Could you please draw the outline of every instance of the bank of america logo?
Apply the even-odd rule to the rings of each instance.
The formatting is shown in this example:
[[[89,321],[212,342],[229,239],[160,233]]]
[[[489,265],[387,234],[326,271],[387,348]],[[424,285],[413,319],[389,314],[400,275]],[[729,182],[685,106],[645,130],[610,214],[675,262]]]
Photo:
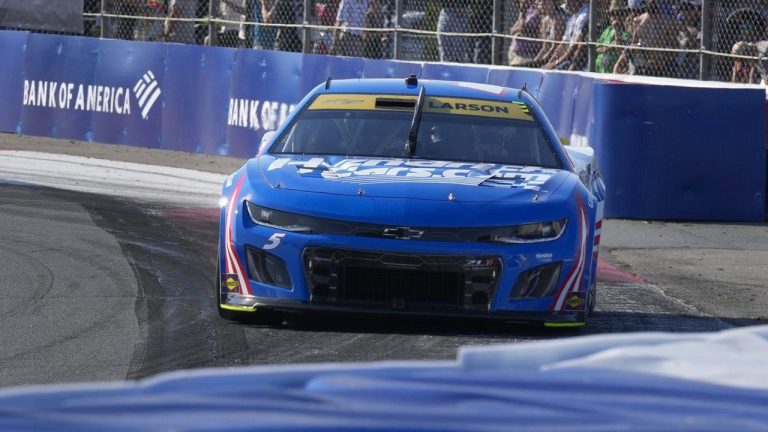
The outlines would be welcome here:
[[[133,89],[134,94],[138,101],[138,104],[141,110],[142,119],[147,119],[149,112],[157,100],[161,93],[161,89],[159,87],[156,79],[152,71],[148,70],[137,82]]]

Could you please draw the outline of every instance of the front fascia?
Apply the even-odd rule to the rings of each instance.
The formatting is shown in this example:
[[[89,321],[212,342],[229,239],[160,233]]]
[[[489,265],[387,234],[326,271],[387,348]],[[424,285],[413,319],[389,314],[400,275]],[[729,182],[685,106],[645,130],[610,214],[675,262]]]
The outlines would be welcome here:
[[[527,269],[551,262],[562,261],[564,270],[559,285],[565,283],[566,270],[576,266],[580,240],[578,209],[584,209],[584,225],[587,249],[583,251],[586,263],[582,265],[583,279],[577,290],[584,291],[590,286],[592,277],[591,250],[595,210],[588,205],[588,199],[582,187],[572,192],[581,195],[578,199],[563,204],[569,223],[563,235],[556,240],[536,243],[507,245],[483,243],[434,242],[414,240],[400,240],[337,235],[301,234],[255,224],[249,217],[244,200],[253,200],[267,206],[246,182],[231,207],[233,214],[231,220],[233,246],[241,262],[245,262],[246,247],[261,249],[270,245],[268,252],[280,258],[285,262],[293,284],[293,289],[280,288],[252,281],[247,284],[254,295],[263,298],[308,302],[310,298],[302,262],[302,253],[306,247],[321,247],[414,254],[480,256],[496,256],[501,258],[503,268],[496,293],[491,302],[491,311],[536,312],[546,312],[552,310],[553,300],[552,296],[536,299],[508,300],[509,293],[519,274]],[[301,198],[294,191],[279,191],[284,201]],[[222,213],[222,226],[226,227],[228,207],[224,207]],[[226,256],[220,256],[221,263],[226,264]],[[222,233],[221,241],[227,241],[226,233]],[[280,239],[274,247],[276,233]],[[231,183],[237,184],[237,173]],[[315,194],[303,194],[305,198]],[[234,190],[225,188],[225,192]]]

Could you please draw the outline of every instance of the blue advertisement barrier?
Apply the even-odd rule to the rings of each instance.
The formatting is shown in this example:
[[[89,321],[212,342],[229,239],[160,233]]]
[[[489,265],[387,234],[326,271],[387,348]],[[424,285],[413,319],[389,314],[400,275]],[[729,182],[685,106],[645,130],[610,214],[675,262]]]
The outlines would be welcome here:
[[[15,132],[20,122],[21,111],[18,101],[22,99],[23,81],[23,66],[28,32],[5,31],[0,30],[0,76],[0,131]]]
[[[609,217],[692,220],[762,221],[765,214],[766,142],[766,95],[761,89],[715,89],[607,81],[597,76],[547,71],[471,65],[414,63],[281,52],[125,41],[0,31],[0,95],[0,131],[43,136],[243,157],[254,156],[263,133],[276,129],[309,90],[331,76],[335,79],[370,77],[402,78],[414,72],[421,78],[456,80],[527,88],[539,101],[559,135],[575,145],[593,145],[608,187],[605,213]]]
[[[163,112],[161,95],[169,88],[160,84],[165,82],[166,47],[158,44],[136,44],[126,41],[112,41],[108,45],[97,39],[30,34],[27,40],[27,50],[22,67],[24,79],[22,100],[16,102],[21,108],[21,120],[16,130],[23,134],[156,147],[160,147]]]
[[[756,108],[765,104],[765,93],[746,89],[701,88],[597,83],[594,92],[596,129],[590,139],[595,148],[599,164],[609,186],[606,213],[614,217],[636,218],[638,214],[648,219],[760,221],[765,217],[765,150],[761,137],[765,132],[764,111]]]

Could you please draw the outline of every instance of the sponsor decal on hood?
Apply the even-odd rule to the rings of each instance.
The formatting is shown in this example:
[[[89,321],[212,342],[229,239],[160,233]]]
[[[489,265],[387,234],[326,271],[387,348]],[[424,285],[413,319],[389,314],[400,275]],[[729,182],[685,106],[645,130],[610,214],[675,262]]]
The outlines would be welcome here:
[[[403,159],[326,158],[308,158],[295,159],[287,157],[273,159],[266,168],[267,172],[282,169],[294,169],[301,177],[316,178],[332,181],[374,184],[395,183],[435,183],[506,188],[520,188],[537,191],[553,176],[560,171],[555,169],[483,163]]]

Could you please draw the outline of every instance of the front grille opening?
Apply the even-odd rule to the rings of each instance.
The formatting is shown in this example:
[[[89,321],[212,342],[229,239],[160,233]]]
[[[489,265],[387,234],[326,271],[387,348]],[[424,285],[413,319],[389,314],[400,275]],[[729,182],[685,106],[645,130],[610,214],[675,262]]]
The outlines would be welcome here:
[[[341,274],[338,295],[340,299],[377,302],[389,302],[395,299],[403,299],[408,303],[424,303],[454,305],[463,305],[464,274],[456,272],[418,271],[400,269],[384,268],[346,267]]]
[[[429,255],[379,252],[313,247],[304,250],[303,257],[305,274],[312,302],[401,310],[411,308],[428,309],[432,307],[458,309],[489,310],[501,273],[501,261],[498,257]]]
[[[487,305],[489,301],[488,294],[484,291],[479,290],[472,293],[471,298],[471,304],[474,306],[482,306]]]

